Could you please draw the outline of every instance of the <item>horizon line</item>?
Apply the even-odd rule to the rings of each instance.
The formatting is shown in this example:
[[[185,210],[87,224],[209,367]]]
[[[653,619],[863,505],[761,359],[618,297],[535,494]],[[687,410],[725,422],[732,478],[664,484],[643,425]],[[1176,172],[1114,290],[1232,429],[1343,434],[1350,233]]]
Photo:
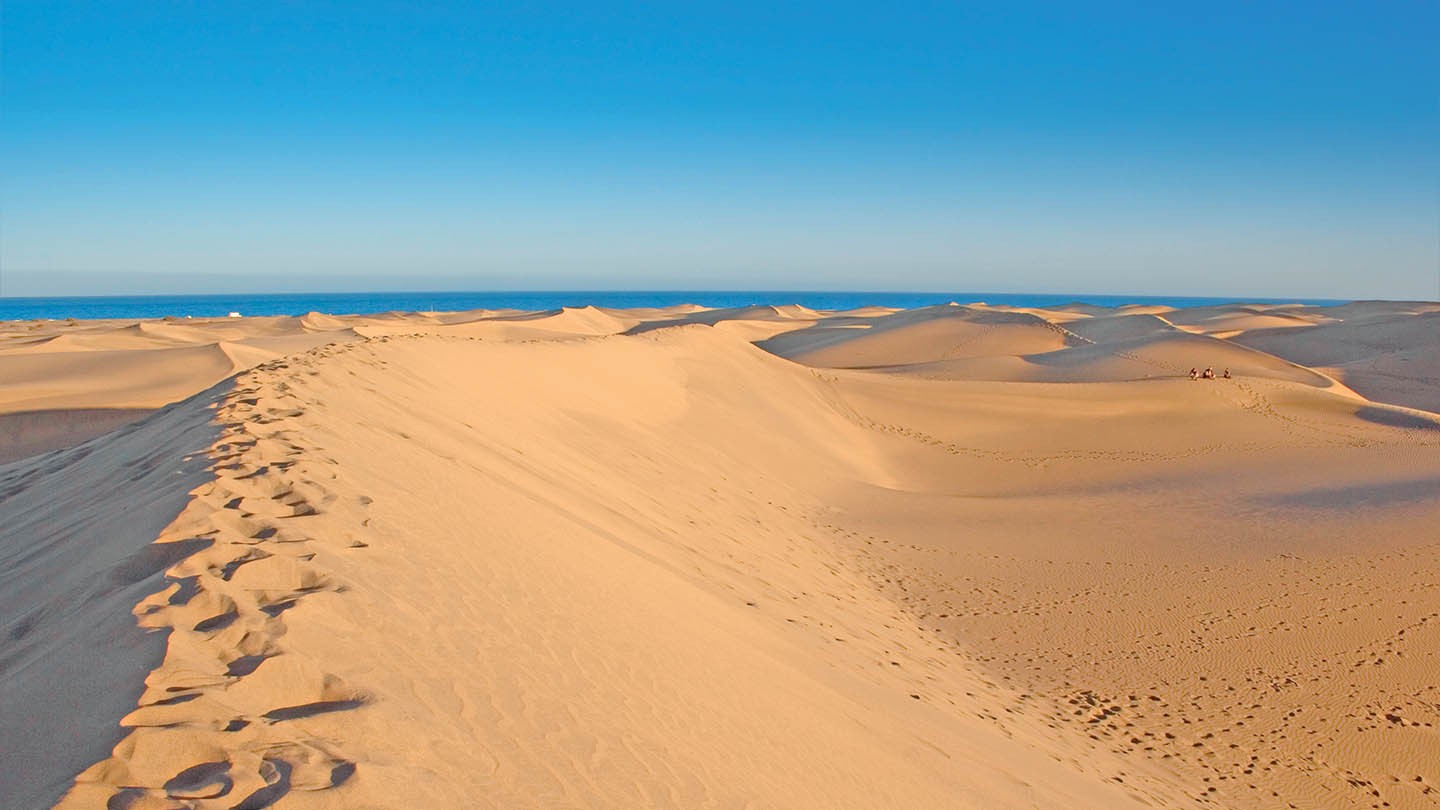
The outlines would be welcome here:
[[[550,296],[574,293],[595,294],[722,294],[731,295],[749,293],[813,295],[929,295],[1066,297],[1202,300],[1225,299],[1236,302],[1262,302],[1311,301],[1345,303],[1372,301],[1399,303],[1433,303],[1426,298],[1364,298],[1297,295],[1293,296],[1238,296],[1222,294],[1196,294],[1085,292],[1071,290],[1061,292],[941,289],[860,289],[719,287],[713,288],[665,288],[661,287],[605,288],[576,287],[541,289],[426,289],[318,290],[275,292],[230,291],[226,292],[176,292],[113,293],[86,295],[13,295],[0,293],[0,301],[135,299],[140,298],[221,298],[238,296],[264,298],[327,296],[335,297],[453,295],[523,295]]]

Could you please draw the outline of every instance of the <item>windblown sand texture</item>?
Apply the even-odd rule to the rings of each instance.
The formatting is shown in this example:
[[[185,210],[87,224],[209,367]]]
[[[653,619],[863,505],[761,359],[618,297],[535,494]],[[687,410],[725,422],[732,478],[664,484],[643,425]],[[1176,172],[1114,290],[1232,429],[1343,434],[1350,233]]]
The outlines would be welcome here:
[[[815,807],[819,808],[1440,807],[1440,304],[1355,303],[1350,305],[1013,309],[980,305],[820,313],[802,307],[471,313],[125,322],[12,322],[0,326],[0,803],[13,808]],[[1209,366],[1234,378],[1191,381],[1188,369]]]

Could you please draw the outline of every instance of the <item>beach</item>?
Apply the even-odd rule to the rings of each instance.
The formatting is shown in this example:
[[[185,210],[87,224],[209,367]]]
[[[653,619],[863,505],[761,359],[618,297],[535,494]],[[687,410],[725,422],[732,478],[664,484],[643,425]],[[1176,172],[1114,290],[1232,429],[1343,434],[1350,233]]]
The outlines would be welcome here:
[[[979,304],[821,311],[799,306],[557,310],[0,323],[0,738],[6,740],[0,806],[22,808],[774,807],[1324,808],[1440,806],[1440,377],[1440,303],[1360,302],[1328,306],[1269,304],[1014,307]]]

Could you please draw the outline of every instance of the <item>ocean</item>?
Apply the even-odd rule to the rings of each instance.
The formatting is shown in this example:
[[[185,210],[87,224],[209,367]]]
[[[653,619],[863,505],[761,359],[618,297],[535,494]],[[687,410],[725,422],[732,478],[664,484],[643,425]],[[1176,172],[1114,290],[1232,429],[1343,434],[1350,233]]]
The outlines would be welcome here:
[[[660,307],[691,303],[711,307],[793,304],[824,310],[841,310],[867,306],[910,308],[942,304],[979,302],[1022,307],[1044,307],[1075,303],[1109,306],[1132,303],[1185,307],[1205,306],[1242,301],[1256,303],[1338,304],[1342,301],[1315,299],[1274,299],[1063,294],[792,291],[597,291],[475,292],[423,292],[172,295],[72,297],[0,297],[0,320],[67,319],[139,319],[173,317],[222,317],[234,311],[246,316],[299,315],[313,311],[331,314],[368,314],[398,311],[460,311],[478,309],[546,310],[590,305],[613,308]]]

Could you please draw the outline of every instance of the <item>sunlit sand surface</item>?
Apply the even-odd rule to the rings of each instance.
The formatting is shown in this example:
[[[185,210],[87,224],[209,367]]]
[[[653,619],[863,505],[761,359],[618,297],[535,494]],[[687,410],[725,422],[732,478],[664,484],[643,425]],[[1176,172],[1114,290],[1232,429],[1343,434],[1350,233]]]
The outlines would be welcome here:
[[[981,305],[820,313],[801,307],[410,314],[126,322],[10,322],[0,326],[0,733],[0,806],[23,808],[802,807],[1069,807],[1426,808],[1440,803],[1440,305],[1363,303],[1340,305],[1014,309]]]

